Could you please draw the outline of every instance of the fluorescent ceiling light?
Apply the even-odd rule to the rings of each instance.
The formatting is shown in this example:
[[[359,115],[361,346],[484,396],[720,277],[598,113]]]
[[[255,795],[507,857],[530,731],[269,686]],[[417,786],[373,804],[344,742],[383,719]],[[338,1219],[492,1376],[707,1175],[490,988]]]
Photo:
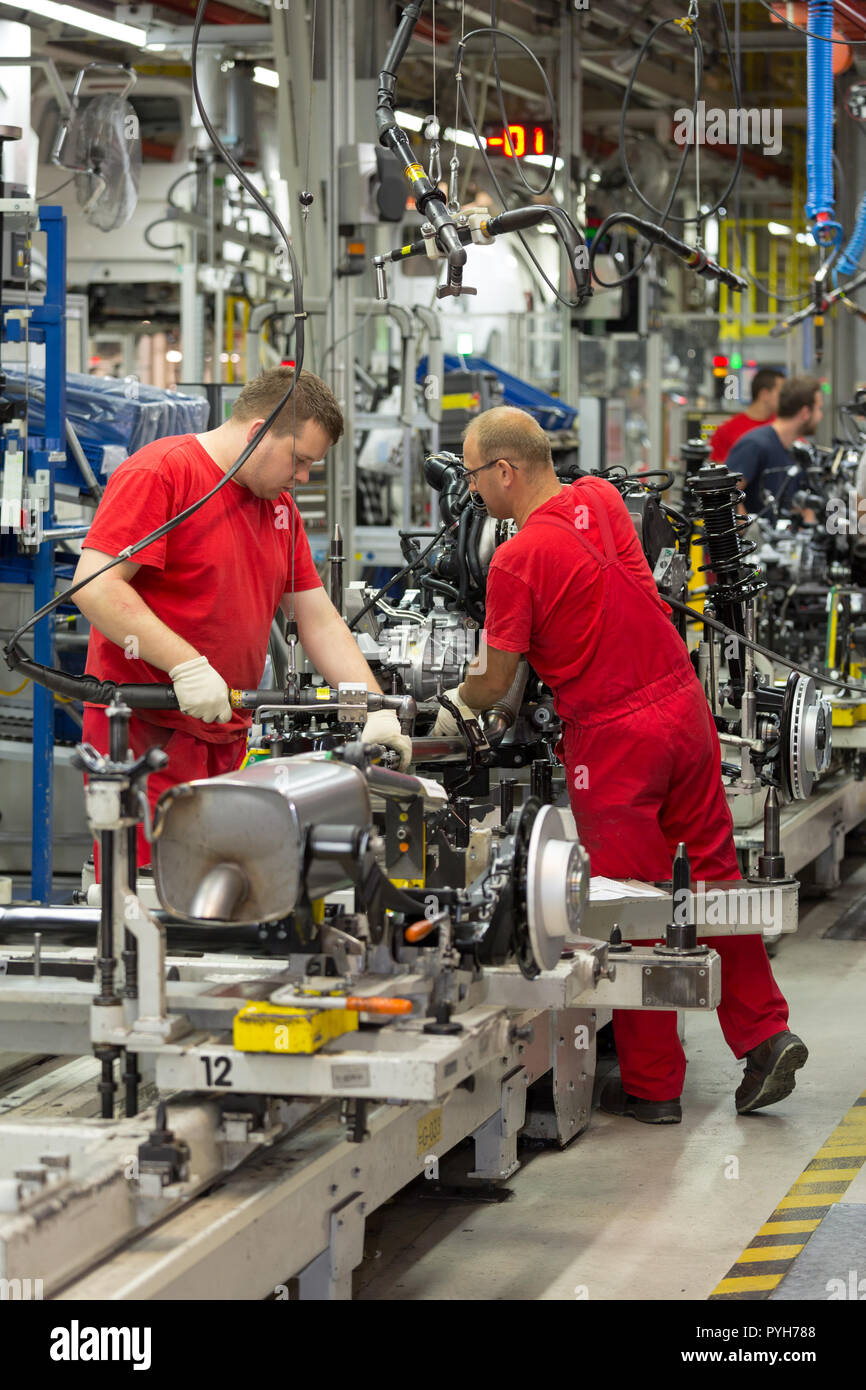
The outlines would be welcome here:
[[[539,155],[526,155],[522,157],[524,162],[538,165],[547,168],[551,165],[549,156]],[[564,160],[560,157],[556,157],[554,164],[554,168],[557,173],[564,168]]]
[[[773,235],[780,236],[792,236],[792,230],[789,226],[773,221],[769,221],[767,225],[768,232]]]
[[[110,19],[102,15],[68,4],[56,3],[52,0],[27,0],[26,8],[31,14],[62,22],[89,32],[141,47],[145,47],[147,35],[144,29]],[[0,0],[5,7],[19,9],[23,8],[21,4],[14,4],[9,0]]]
[[[257,83],[273,88],[279,88],[279,75],[275,70],[259,66],[253,68],[253,80]]]
[[[423,127],[424,123],[423,119],[411,113],[402,111],[398,111],[394,114],[399,125],[408,130],[420,133]]]
[[[478,146],[474,136],[469,131],[457,130],[449,127],[444,130],[442,138],[443,142],[448,142],[472,148],[477,148]],[[485,137],[480,137],[482,147],[486,147],[487,142]]]

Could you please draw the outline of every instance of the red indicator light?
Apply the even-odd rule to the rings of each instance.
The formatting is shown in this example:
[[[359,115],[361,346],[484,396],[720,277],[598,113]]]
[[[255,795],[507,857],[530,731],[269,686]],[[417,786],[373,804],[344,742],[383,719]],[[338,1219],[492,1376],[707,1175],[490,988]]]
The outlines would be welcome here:
[[[729,360],[727,356],[713,356],[713,368],[725,368],[729,365]]]

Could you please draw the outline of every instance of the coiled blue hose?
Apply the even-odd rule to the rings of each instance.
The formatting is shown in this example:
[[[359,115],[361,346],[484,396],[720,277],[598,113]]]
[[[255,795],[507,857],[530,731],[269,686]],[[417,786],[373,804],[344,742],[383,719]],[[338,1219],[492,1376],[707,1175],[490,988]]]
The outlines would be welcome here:
[[[860,202],[854,229],[847,245],[841,253],[834,271],[834,282],[838,283],[857,271],[862,253],[866,244],[866,194],[864,194]]]
[[[806,211],[813,224],[811,230],[816,241],[825,246],[836,244],[841,238],[842,226],[833,220],[834,206],[834,190],[832,160],[833,134],[833,99],[832,46],[828,41],[832,36],[834,0],[809,0],[807,28],[815,37],[807,38],[807,194]]]

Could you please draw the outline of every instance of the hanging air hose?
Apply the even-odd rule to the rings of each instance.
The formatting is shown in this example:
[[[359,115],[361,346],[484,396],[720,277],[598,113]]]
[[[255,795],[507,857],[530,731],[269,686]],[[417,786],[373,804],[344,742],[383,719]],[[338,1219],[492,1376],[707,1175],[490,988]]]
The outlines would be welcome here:
[[[807,215],[812,221],[811,232],[816,242],[826,247],[837,246],[842,236],[842,227],[834,218],[835,205],[832,160],[833,134],[833,85],[831,40],[833,24],[833,0],[809,0],[808,27],[812,37],[807,38],[807,174],[808,186],[806,208]]]
[[[865,192],[859,205],[854,229],[848,243],[840,254],[834,272],[834,283],[838,284],[848,276],[854,274],[858,269],[861,256],[866,245],[866,194]]]

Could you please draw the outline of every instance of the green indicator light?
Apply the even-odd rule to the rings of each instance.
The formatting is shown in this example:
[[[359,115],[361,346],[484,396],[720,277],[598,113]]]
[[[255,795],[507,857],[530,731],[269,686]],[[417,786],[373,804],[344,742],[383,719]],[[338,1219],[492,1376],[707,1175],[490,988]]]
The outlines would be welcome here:
[[[738,354],[733,354],[730,360],[730,365],[733,370],[740,370],[742,367],[742,357]]]

